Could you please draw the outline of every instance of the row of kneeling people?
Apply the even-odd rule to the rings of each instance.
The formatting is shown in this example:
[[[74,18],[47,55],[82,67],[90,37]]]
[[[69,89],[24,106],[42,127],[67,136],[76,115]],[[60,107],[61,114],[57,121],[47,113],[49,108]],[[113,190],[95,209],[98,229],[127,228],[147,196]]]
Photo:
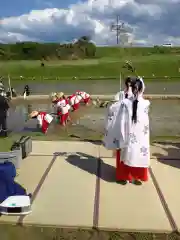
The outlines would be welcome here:
[[[124,90],[116,94],[115,98],[116,102],[109,107],[107,115],[105,128],[104,145],[107,149],[115,151],[116,157],[116,179],[118,183],[125,184],[129,182],[133,183],[137,185],[141,185],[143,181],[148,181],[148,170],[150,163],[150,143],[149,134],[149,109],[150,103],[148,99],[144,99],[143,95],[145,88],[145,86],[142,78],[138,77],[129,77],[125,79],[125,86]]]
[[[90,95],[88,93],[81,91],[77,91],[76,93],[71,95],[67,97],[65,95],[63,92],[57,93],[52,94],[51,97],[52,102],[54,106],[55,111],[55,115],[60,125],[64,126],[66,125],[68,120],[70,120],[69,112],[78,110],[80,106],[81,101],[82,102],[86,105],[88,105],[91,99]],[[30,118],[36,118],[41,129],[41,130],[44,134],[47,133],[49,126],[53,120],[53,116],[50,114],[46,112],[38,111],[34,111],[30,114]]]

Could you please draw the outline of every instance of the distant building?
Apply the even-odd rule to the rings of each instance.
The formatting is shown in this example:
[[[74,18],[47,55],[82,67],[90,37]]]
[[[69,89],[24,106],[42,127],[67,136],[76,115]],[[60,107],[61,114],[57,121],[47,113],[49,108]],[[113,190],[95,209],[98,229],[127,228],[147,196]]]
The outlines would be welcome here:
[[[161,46],[166,47],[172,47],[173,46],[172,43],[166,43],[168,44],[164,44]]]

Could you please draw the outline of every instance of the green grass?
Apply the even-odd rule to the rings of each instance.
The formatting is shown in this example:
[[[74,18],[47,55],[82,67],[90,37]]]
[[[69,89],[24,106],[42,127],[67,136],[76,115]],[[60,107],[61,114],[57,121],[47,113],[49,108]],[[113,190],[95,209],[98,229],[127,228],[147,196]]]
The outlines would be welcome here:
[[[80,141],[99,141],[102,139],[102,135],[99,133],[94,131],[88,130],[84,131],[80,130],[78,134],[77,130],[75,131],[72,130],[74,129],[72,129],[66,130],[62,130],[60,134],[61,135],[52,135],[54,134],[48,135],[49,134],[45,135],[43,133],[39,132],[34,132],[18,134],[11,134],[6,138],[0,138],[0,152],[3,152],[10,151],[11,145],[12,147],[13,142],[19,140],[22,135],[24,135],[31,136],[32,140],[49,141],[53,140],[56,141],[70,140],[71,141],[75,140]]]
[[[64,229],[53,227],[48,227],[28,226],[24,227],[15,225],[1,224],[0,223],[1,240],[24,240],[25,235],[27,240],[68,240],[72,239],[77,240],[95,240],[99,239],[108,240],[152,240],[156,239],[161,240],[180,240],[180,237],[178,233],[168,233],[170,234],[162,233],[149,233],[143,232],[139,233],[127,232],[103,231],[83,229],[79,228],[80,229],[74,229],[64,228]]]
[[[0,62],[0,66],[1,76],[5,76],[10,75],[12,79],[19,79],[20,75],[28,79],[32,79],[33,77],[38,80],[53,79],[51,80],[62,79],[71,79],[76,76],[79,79],[86,79],[90,77],[95,79],[104,78],[115,78],[119,79],[119,74],[121,69],[124,64],[125,60],[130,60],[136,68],[138,73],[142,76],[149,78],[153,78],[153,74],[155,75],[155,79],[160,80],[163,76],[174,77],[180,77],[179,69],[180,65],[180,56],[176,55],[160,54],[159,55],[141,56],[123,56],[118,58],[117,56],[104,57],[97,59],[80,60],[64,61],[49,61],[45,63],[45,68],[41,67],[39,61],[16,61]],[[129,74],[126,69],[122,71],[125,75]]]
[[[95,142],[99,142],[102,140],[103,136],[100,132],[93,131],[86,129],[86,131],[79,130],[67,129],[68,130],[61,131],[60,135],[52,135],[54,134],[49,135],[45,135],[39,132],[34,132],[18,134],[10,134],[8,138],[0,138],[0,152],[5,152],[10,151],[11,145],[12,147],[13,142],[19,140],[22,135],[24,135],[31,136],[32,140],[47,141],[68,141],[84,141]],[[151,138],[151,143],[158,142],[163,142],[180,143],[180,136],[155,136]]]
[[[106,47],[97,47],[96,52],[96,56],[99,58],[110,57],[117,58],[127,56],[151,56],[157,54],[162,56],[165,55],[169,54],[170,55],[176,55],[180,54],[180,47],[165,47],[160,49],[162,50],[152,47],[127,47],[123,48],[115,46],[108,46],[110,47],[104,46]]]

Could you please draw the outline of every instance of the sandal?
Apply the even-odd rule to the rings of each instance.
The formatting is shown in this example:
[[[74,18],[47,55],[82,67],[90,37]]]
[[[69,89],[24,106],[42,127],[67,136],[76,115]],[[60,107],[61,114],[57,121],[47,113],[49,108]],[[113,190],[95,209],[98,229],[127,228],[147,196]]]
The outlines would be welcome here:
[[[139,185],[138,186],[142,185],[142,182],[139,180],[134,180],[131,182],[135,185]]]
[[[129,182],[126,180],[119,180],[115,182],[118,184],[125,185]]]

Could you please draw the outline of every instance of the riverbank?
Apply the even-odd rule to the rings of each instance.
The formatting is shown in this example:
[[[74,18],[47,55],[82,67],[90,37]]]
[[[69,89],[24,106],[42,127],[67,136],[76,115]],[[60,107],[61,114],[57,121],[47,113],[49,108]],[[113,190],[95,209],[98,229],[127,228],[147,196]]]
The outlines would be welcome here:
[[[126,60],[131,61],[139,74],[150,80],[158,81],[162,78],[166,78],[176,76],[175,80],[179,81],[178,77],[180,76],[179,71],[179,55],[166,55],[158,54],[160,55],[140,56],[135,56],[103,57],[99,59],[95,59],[73,60],[46,61],[43,68],[40,61],[12,61],[0,62],[1,72],[1,76],[7,77],[9,74],[13,82],[18,79],[23,81],[27,81],[27,79],[35,80],[39,79],[45,81],[45,80],[54,79],[58,80],[58,81],[71,79],[102,79],[106,78],[111,79],[119,79],[119,75],[121,68],[124,75],[130,74],[127,70],[122,68]]]

